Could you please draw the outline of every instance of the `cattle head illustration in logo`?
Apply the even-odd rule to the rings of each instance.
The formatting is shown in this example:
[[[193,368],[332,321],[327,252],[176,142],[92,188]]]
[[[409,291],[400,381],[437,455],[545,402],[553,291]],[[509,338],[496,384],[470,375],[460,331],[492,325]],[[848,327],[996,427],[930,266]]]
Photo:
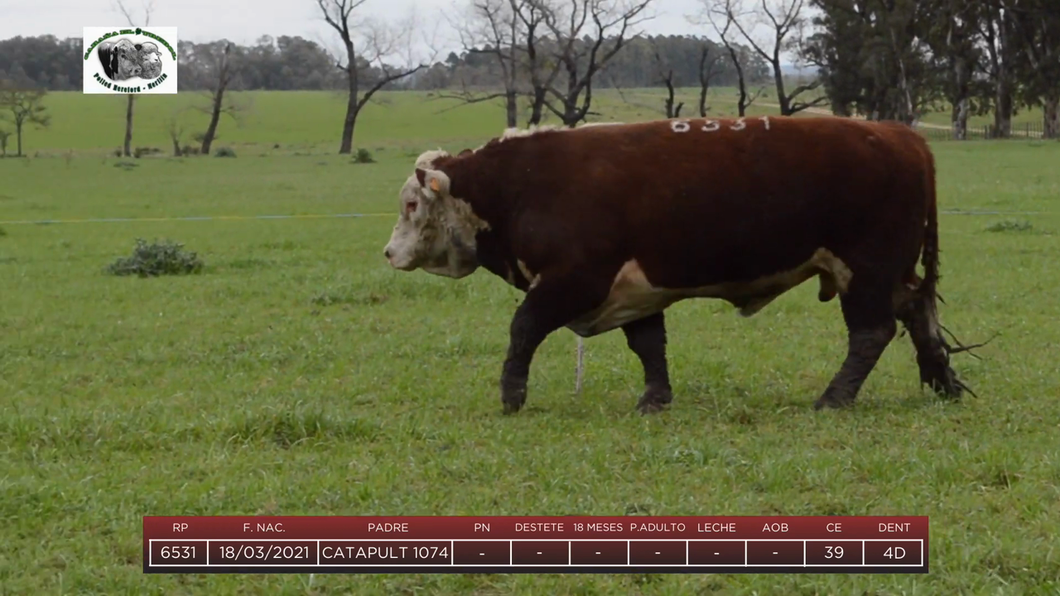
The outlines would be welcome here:
[[[162,67],[161,54],[157,45],[151,42],[135,43],[124,37],[113,41],[109,40],[99,44],[98,55],[103,67],[105,75],[113,81],[122,81],[132,78],[154,79],[161,74]]]

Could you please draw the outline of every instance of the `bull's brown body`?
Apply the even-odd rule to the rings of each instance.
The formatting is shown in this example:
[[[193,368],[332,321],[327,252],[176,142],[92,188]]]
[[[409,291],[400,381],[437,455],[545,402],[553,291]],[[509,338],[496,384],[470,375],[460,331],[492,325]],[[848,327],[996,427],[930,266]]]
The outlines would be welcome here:
[[[959,395],[961,386],[949,366],[947,345],[940,335],[935,306],[938,263],[934,161],[924,140],[905,126],[844,120],[765,117],[734,120],[678,120],[542,131],[499,138],[477,150],[431,157],[417,169],[415,182],[425,189],[442,180],[447,188],[423,194],[471,211],[461,221],[474,223],[474,261],[528,293],[513,319],[511,343],[502,379],[502,399],[508,411],[518,410],[525,400],[527,375],[533,352],[548,333],[565,326],[586,337],[621,327],[645,367],[646,390],[639,407],[644,411],[657,410],[672,399],[666,363],[663,310],[676,301],[699,296],[727,300],[749,316],[792,287],[817,276],[822,302],[839,296],[850,335],[850,350],[844,365],[816,405],[849,404],[896,331],[896,317],[908,327],[917,349],[922,381],[947,394]],[[457,248],[466,245],[449,225],[449,231]],[[921,258],[925,268],[924,280],[915,271]]]

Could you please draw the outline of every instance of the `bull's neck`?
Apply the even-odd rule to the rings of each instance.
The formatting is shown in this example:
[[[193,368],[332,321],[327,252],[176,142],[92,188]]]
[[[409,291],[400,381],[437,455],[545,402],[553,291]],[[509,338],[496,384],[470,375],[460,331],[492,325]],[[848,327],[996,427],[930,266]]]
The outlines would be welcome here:
[[[482,183],[479,179],[472,159],[456,159],[442,165],[441,170],[450,178],[450,185],[449,194],[456,199],[468,203],[477,217],[489,224],[491,228],[501,223],[491,204],[489,193],[484,191]]]
[[[529,288],[529,281],[525,279],[517,265],[517,260],[510,245],[508,230],[508,219],[513,209],[505,209],[503,202],[502,189],[491,186],[491,182],[495,177],[478,175],[473,158],[465,158],[444,164],[441,168],[451,180],[450,193],[455,200],[461,200],[469,204],[475,215],[489,226],[476,235],[476,255],[481,266],[511,284],[524,291]]]

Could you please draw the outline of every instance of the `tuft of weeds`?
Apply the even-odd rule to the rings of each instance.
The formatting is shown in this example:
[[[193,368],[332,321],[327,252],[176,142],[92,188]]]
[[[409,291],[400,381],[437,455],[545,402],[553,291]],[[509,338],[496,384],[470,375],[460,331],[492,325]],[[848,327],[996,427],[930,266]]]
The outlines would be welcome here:
[[[193,274],[201,272],[204,264],[195,252],[186,251],[183,244],[170,241],[155,242],[148,244],[144,239],[137,239],[133,254],[129,257],[119,258],[108,266],[106,271],[112,275],[123,276],[135,275],[143,278],[167,275],[176,275]]]
[[[375,159],[370,151],[364,148],[359,148],[356,152],[352,159],[352,163],[359,164],[375,163]]]
[[[985,230],[989,232],[1029,232],[1033,230],[1033,226],[1029,221],[1023,220],[1003,220],[994,223],[986,227]]]

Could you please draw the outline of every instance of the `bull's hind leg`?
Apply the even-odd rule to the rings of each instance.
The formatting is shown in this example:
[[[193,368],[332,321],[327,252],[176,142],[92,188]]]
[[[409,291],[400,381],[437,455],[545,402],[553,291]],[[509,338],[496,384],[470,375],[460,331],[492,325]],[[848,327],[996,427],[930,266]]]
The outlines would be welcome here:
[[[855,277],[849,292],[840,297],[842,311],[848,330],[848,353],[841,367],[815,405],[818,410],[825,407],[839,408],[853,404],[861,387],[896,333],[897,327],[889,288],[882,284],[868,284]]]
[[[919,279],[914,275],[909,285],[900,284],[894,292],[894,303],[896,318],[900,320],[907,331],[915,348],[921,383],[930,387],[938,394],[955,399],[961,397],[963,385],[957,378],[955,372],[950,366],[949,355],[951,351],[941,332],[941,326],[938,321],[935,296],[926,296],[917,290]]]
[[[629,347],[639,358],[644,368],[645,390],[636,407],[640,412],[646,414],[660,411],[673,400],[667,366],[665,349],[666,345],[666,334],[664,316],[661,312],[627,324],[622,327]]]

